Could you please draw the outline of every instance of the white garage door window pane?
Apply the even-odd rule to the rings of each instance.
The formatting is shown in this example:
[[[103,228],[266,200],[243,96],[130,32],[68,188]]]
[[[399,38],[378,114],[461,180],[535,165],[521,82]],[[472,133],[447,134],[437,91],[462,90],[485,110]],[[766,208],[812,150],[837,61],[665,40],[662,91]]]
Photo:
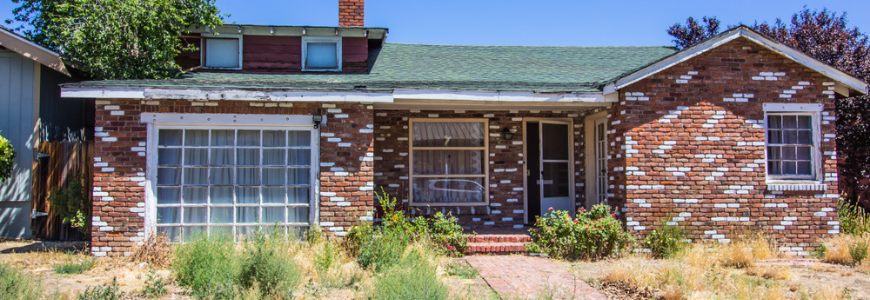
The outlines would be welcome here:
[[[223,68],[239,68],[239,39],[229,38],[210,38],[206,40],[206,67]]]
[[[278,228],[308,227],[310,220],[308,215],[312,201],[312,166],[311,130],[209,129],[195,128],[185,129],[158,129],[156,189],[156,222],[157,232],[166,234],[173,241],[179,241],[199,234],[225,232],[240,235],[248,234],[254,230],[278,224]]]

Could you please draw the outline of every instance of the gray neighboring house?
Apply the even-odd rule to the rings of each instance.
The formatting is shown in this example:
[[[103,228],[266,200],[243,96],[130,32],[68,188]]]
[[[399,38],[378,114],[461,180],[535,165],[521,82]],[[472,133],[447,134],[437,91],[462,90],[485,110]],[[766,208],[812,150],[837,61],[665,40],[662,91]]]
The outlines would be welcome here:
[[[33,234],[31,229],[32,195],[32,170],[37,167],[36,160],[36,147],[43,141],[76,139],[91,139],[92,133],[83,131],[82,128],[92,128],[93,112],[93,104],[85,100],[77,101],[60,101],[59,84],[76,80],[57,53],[41,46],[0,25],[0,135],[10,140],[17,154],[12,178],[0,182],[0,238],[29,239]],[[71,132],[78,132],[74,138],[69,137]]]

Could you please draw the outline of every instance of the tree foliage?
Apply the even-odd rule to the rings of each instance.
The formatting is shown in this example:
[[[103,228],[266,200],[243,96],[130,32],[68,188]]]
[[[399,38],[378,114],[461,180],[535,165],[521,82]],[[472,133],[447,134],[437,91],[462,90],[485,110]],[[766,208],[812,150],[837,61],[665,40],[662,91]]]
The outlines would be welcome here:
[[[866,82],[870,82],[870,46],[868,36],[855,27],[850,28],[847,23],[846,13],[839,14],[825,9],[818,11],[804,8],[801,12],[794,14],[789,23],[777,18],[773,24],[766,23],[756,23],[750,27],[777,41],[802,52],[818,60],[856,77]],[[870,175],[870,97],[865,96],[837,99],[837,147],[839,160],[839,181],[845,192],[853,203],[859,202],[858,195],[866,192],[866,181]],[[680,48],[689,47],[719,32],[707,30],[702,34],[695,21],[690,17],[686,25],[675,24],[668,31],[675,39],[674,44]],[[704,17],[705,23],[718,25],[719,21],[714,18]]]
[[[98,79],[147,78],[166,78],[181,70],[173,59],[182,51],[195,50],[194,46],[184,46],[180,37],[188,33],[191,26],[215,26],[221,24],[223,18],[213,0],[11,0],[20,6],[13,10],[15,20],[21,24],[16,29],[32,40],[59,53],[62,58],[73,63],[75,67]],[[11,24],[13,20],[6,20]]]
[[[686,21],[686,25],[684,26],[678,23],[672,26],[667,30],[668,34],[674,37],[673,42],[678,49],[684,49],[716,35],[719,33],[720,21],[715,17],[709,17],[704,16],[702,19],[703,25],[698,23],[693,17],[689,17]]]
[[[6,180],[12,176],[14,161],[16,154],[10,141],[0,136],[0,181]]]

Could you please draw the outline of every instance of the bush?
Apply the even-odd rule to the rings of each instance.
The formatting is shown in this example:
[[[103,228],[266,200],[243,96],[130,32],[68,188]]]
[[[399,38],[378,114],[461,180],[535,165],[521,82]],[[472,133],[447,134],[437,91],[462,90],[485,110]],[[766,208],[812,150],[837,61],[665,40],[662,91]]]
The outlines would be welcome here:
[[[218,235],[210,238],[203,234],[194,237],[189,243],[178,245],[174,253],[174,262],[172,266],[177,283],[181,286],[190,288],[194,295],[199,298],[222,299],[233,299],[238,288],[236,281],[239,267],[235,249],[235,245],[230,237],[226,235]]]
[[[868,243],[861,241],[857,242],[849,245],[849,252],[854,264],[856,265],[860,263],[867,257],[868,251]]]
[[[69,224],[87,236],[90,230],[91,212],[91,201],[90,192],[86,190],[84,182],[89,180],[80,175],[75,175],[69,181],[67,189],[63,190],[57,188],[48,196],[48,201],[56,214],[62,218],[63,223]]]
[[[468,241],[469,237],[463,233],[463,228],[457,222],[457,218],[453,216],[445,217],[441,212],[437,212],[430,220],[426,220],[427,224],[428,238],[434,243],[446,254],[456,256],[461,256],[464,251],[468,249]]]
[[[410,249],[400,260],[394,268],[384,274],[376,283],[373,298],[380,300],[393,300],[414,299],[437,300],[447,299],[448,295],[448,287],[437,277],[437,268],[429,261],[430,255],[420,248],[415,249]]]
[[[681,227],[677,226],[670,226],[662,222],[656,228],[647,234],[642,244],[644,248],[650,249],[653,256],[660,259],[663,258],[671,258],[685,247],[685,235]]]
[[[0,136],[0,181],[6,180],[11,177],[13,170],[14,160],[16,153],[13,148],[10,142],[6,139]]]
[[[245,245],[245,252],[242,261],[238,281],[243,288],[250,289],[256,286],[259,290],[261,297],[270,297],[283,298],[291,295],[290,290],[300,282],[301,278],[296,265],[291,259],[284,257],[279,254],[283,237],[268,236],[260,230],[250,236]]]
[[[78,300],[119,300],[124,297],[124,293],[119,291],[119,287],[115,277],[110,284],[102,287],[98,286],[93,286],[89,287],[78,296]]]
[[[838,204],[838,210],[841,233],[856,235],[867,233],[870,233],[870,214],[867,213],[864,208],[857,205],[850,204],[847,200],[841,198]]]
[[[609,206],[601,204],[593,207],[592,211],[578,210],[576,219],[572,219],[566,211],[556,211],[552,209],[542,217],[538,217],[534,227],[530,231],[533,240],[529,247],[555,258],[578,259],[601,259],[618,253],[627,248],[634,239],[624,231],[620,223],[611,213]]]
[[[0,294],[2,299],[17,300],[35,300],[40,298],[41,282],[33,279],[35,276],[26,275],[21,271],[14,268],[1,261],[0,262]]]
[[[826,239],[822,241],[822,245],[825,249],[823,256],[823,260],[830,263],[852,266],[860,264],[868,255],[868,251],[870,247],[870,234],[859,235],[849,235],[842,234]]]
[[[361,230],[352,237],[358,240],[358,250],[356,251],[357,263],[364,268],[371,268],[378,272],[388,269],[397,263],[405,249],[414,241],[413,237],[409,235],[405,231],[395,228],[379,228],[379,230]]]
[[[86,258],[78,261],[73,262],[69,262],[58,265],[54,267],[55,272],[61,274],[79,274],[84,272],[90,269],[95,265],[96,261],[94,258]]]

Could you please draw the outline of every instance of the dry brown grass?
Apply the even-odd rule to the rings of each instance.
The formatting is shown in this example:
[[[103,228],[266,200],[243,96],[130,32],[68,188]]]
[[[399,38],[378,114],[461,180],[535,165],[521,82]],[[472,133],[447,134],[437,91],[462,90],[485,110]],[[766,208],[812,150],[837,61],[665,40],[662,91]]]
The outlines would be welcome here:
[[[870,244],[870,235],[866,234],[861,236],[855,235],[840,234],[822,241],[826,249],[823,260],[830,263],[851,266],[857,265],[862,262],[855,262],[850,252],[850,247],[853,247],[859,243]],[[865,262],[869,259],[864,258]]]
[[[132,255],[128,257],[128,261],[136,263],[146,263],[155,268],[166,268],[171,265],[173,256],[172,253],[172,247],[165,235],[151,235],[139,246],[134,250]]]
[[[720,257],[720,262],[725,266],[737,268],[748,268],[753,266],[757,260],[761,260],[773,258],[779,256],[774,245],[762,235],[753,235],[748,238],[735,241],[731,243],[722,245],[718,253]]]
[[[825,285],[814,289],[806,288],[799,289],[798,293],[802,299],[834,300],[846,299],[850,299],[845,290],[846,289]]]
[[[777,266],[755,266],[757,267],[750,268],[746,270],[746,274],[767,279],[782,280],[786,280],[791,278],[791,273],[789,267]]]

